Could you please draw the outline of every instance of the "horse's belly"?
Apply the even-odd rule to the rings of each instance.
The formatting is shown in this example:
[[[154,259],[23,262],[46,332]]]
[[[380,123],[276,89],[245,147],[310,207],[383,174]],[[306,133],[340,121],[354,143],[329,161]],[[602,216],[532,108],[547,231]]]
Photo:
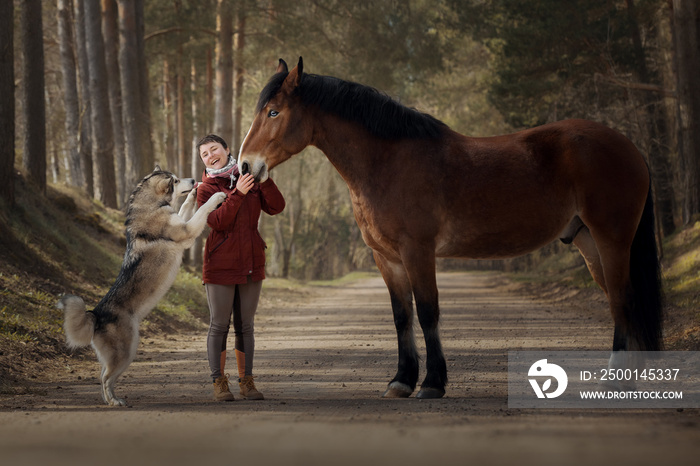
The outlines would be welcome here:
[[[447,232],[439,234],[436,240],[436,256],[475,259],[502,259],[520,256],[538,249],[559,238],[569,221],[570,220],[552,221],[539,224],[527,225],[516,225],[509,228],[486,228],[482,226],[479,230],[472,228],[456,230],[451,227]]]

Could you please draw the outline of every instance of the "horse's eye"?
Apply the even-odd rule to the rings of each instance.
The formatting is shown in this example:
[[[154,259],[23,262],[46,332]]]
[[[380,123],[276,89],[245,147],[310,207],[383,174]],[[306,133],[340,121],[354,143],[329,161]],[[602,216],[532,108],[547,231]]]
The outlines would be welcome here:
[[[268,117],[274,118],[278,116],[279,114],[279,112],[275,110],[270,110],[268,114]]]

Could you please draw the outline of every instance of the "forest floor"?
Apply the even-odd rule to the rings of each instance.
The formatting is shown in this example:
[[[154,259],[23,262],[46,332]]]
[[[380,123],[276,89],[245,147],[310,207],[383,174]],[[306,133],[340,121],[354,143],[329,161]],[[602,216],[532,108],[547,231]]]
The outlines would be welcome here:
[[[633,410],[591,409],[527,410],[507,408],[507,356],[509,350],[599,350],[609,348],[613,330],[602,293],[589,291],[584,295],[554,286],[536,296],[497,273],[444,273],[438,275],[442,313],[441,330],[450,380],[445,398],[434,400],[380,398],[396,368],[396,340],[387,291],[379,275],[339,286],[307,286],[294,289],[267,289],[256,322],[256,384],[267,398],[263,401],[214,402],[207,370],[204,329],[146,335],[142,339],[136,359],[117,384],[117,394],[126,397],[129,407],[113,409],[102,404],[98,379],[99,367],[90,350],[80,358],[61,358],[36,374],[25,392],[0,395],[0,457],[5,465],[155,464],[186,465],[220,462],[297,465],[460,464],[576,465],[581,464],[696,464],[700,453],[700,412],[696,409]]]

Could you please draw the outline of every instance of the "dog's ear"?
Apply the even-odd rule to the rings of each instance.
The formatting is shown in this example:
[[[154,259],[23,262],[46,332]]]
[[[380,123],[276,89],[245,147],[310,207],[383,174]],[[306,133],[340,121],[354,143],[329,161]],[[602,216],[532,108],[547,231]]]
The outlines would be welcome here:
[[[174,191],[174,180],[171,176],[167,178],[164,178],[158,181],[156,185],[156,192],[160,195],[172,195]]]

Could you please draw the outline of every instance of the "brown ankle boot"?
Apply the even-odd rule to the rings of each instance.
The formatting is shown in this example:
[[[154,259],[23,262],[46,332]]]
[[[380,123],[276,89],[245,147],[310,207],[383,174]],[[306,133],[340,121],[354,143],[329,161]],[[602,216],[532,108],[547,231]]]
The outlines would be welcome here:
[[[242,379],[239,379],[240,393],[244,397],[249,400],[263,400],[264,398],[263,394],[257,390],[254,383],[254,376],[246,376]]]
[[[217,401],[234,401],[234,396],[229,389],[229,385],[228,376],[221,376],[215,380],[213,384],[214,398]]]

